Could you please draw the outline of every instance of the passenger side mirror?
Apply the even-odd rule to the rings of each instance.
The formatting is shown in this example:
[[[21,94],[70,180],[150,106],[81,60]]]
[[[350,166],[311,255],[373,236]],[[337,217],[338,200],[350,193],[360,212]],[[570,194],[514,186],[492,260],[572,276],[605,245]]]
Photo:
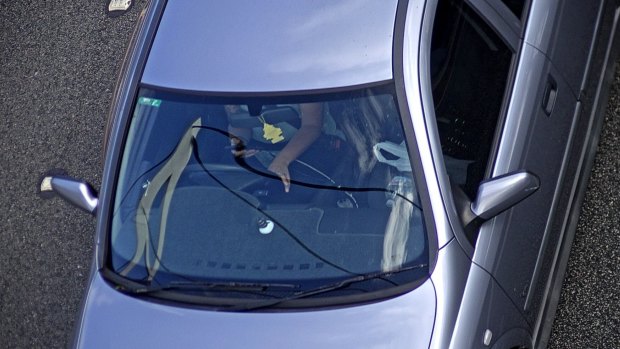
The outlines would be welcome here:
[[[56,193],[62,198],[75,206],[88,212],[94,215],[96,212],[98,205],[98,200],[96,192],[89,183],[62,176],[44,176],[40,184],[40,190],[41,194],[48,193]]]
[[[458,215],[464,228],[465,235],[472,244],[475,243],[476,237],[478,233],[478,229],[482,223],[494,217],[512,207],[532,194],[539,188],[539,179],[534,175],[526,171],[519,171],[489,179],[480,183],[476,198],[472,203],[470,199],[459,185],[451,181],[452,192]]]
[[[476,198],[471,205],[471,212],[481,219],[487,220],[492,218],[515,205],[535,192],[541,186],[538,177],[524,170],[497,177],[484,181],[480,184]]]

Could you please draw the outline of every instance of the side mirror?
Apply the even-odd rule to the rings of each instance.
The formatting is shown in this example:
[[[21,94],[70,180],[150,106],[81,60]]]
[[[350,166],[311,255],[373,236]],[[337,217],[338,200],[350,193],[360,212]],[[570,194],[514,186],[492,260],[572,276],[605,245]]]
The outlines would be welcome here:
[[[98,205],[98,200],[96,192],[89,183],[62,176],[45,176],[40,183],[40,193],[55,193],[70,203],[94,215],[96,212]]]
[[[535,175],[526,171],[519,171],[490,179],[481,183],[475,200],[471,205],[471,211],[478,217],[484,220],[490,219],[515,205],[535,192],[540,187],[540,181]]]

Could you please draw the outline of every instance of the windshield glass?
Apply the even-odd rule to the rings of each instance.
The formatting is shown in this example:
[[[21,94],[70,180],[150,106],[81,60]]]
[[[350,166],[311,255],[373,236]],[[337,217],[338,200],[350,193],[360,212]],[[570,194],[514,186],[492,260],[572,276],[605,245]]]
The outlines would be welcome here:
[[[210,286],[199,291],[200,296],[231,299],[247,298],[258,299],[299,298],[303,292],[323,289],[327,292],[310,292],[310,298],[367,294],[419,281],[428,275],[428,243],[401,122],[392,85],[317,95],[254,97],[193,96],[142,88],[139,93],[124,150],[114,204],[109,258],[110,268],[119,275],[154,289],[178,293],[191,292],[191,285]]]

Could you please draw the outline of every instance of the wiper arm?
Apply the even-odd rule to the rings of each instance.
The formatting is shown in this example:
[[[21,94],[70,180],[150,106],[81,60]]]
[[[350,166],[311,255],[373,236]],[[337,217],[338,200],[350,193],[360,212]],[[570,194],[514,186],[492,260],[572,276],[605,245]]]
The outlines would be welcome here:
[[[162,291],[177,289],[207,291],[211,290],[224,291],[235,291],[258,292],[263,292],[269,289],[279,288],[288,289],[298,288],[300,285],[290,284],[266,283],[225,282],[214,282],[192,281],[174,281],[166,284],[156,285],[146,285],[142,287],[138,287],[133,289],[128,289],[129,292],[137,294],[143,294],[154,293]]]
[[[275,306],[292,300],[310,297],[316,295],[341,289],[346,287],[352,284],[373,279],[382,279],[388,276],[402,272],[423,268],[428,266],[428,264],[420,264],[416,265],[410,266],[394,271],[384,271],[360,275],[342,280],[331,284],[327,284],[313,289],[297,292],[289,296],[282,298],[273,300],[259,301],[227,308],[227,310],[238,311],[246,311]]]

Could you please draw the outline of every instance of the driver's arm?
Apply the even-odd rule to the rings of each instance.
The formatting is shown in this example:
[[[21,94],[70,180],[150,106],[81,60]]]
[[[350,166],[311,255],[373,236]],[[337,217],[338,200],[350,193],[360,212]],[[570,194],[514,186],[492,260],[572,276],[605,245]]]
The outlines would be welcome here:
[[[305,150],[309,148],[316,139],[320,136],[323,124],[322,107],[322,103],[309,103],[305,104],[300,104],[301,118],[301,127],[295,134],[288,143],[278,154],[274,159],[269,167],[270,171],[278,175],[282,180],[284,184],[286,193],[290,188],[290,175],[288,169],[289,164],[300,156]]]

